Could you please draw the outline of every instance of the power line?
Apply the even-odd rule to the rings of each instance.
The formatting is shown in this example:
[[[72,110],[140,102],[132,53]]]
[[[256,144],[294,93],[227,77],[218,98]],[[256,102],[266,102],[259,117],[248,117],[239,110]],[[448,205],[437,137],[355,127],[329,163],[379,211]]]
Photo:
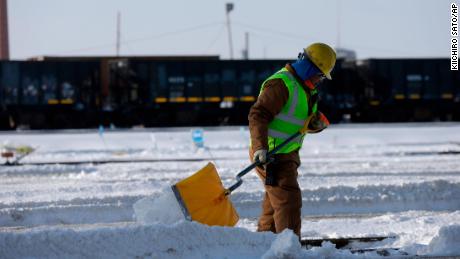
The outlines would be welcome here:
[[[249,28],[256,31],[263,32],[267,32],[273,34],[274,34],[273,38],[279,38],[283,37],[283,39],[288,38],[298,41],[302,40],[305,45],[305,40],[310,38],[306,37],[300,37],[300,36],[284,32],[258,26],[255,26],[239,22],[232,22],[235,24],[241,27],[245,28]],[[354,44],[351,44],[352,48],[351,49],[358,47],[358,48],[378,51],[389,52],[403,54],[408,54],[408,52],[413,53],[411,54],[415,54],[417,53],[412,50],[399,50],[395,49],[381,48],[363,45],[359,44],[358,45]],[[262,35],[255,33],[256,37],[258,36],[262,36],[263,37]],[[336,47],[343,47],[343,43],[338,43],[342,45]]]
[[[145,37],[121,41],[119,44],[124,46],[133,43],[135,43],[163,38],[180,34],[196,31],[215,26],[220,25],[220,29],[216,37],[210,43],[205,52],[209,51],[209,50],[221,36],[226,23],[221,21],[222,22],[213,22],[171,31]],[[315,41],[310,38],[272,29],[248,24],[236,21],[231,22],[240,28],[249,29],[252,31],[251,35],[256,37],[264,38],[264,37],[280,39],[284,40],[288,39],[305,44],[306,40]],[[111,48],[117,45],[114,42],[96,45],[54,53],[54,55],[58,55],[82,52],[94,50]],[[415,52],[410,50],[409,51],[374,47],[357,44],[346,44],[350,47],[379,51],[395,53],[406,54],[411,53],[415,54]],[[340,47],[345,47],[345,45]]]
[[[152,40],[162,38],[179,34],[191,32],[218,25],[222,25],[225,23],[221,22],[212,22],[214,23],[209,23],[195,26],[182,29],[168,32],[161,33],[156,35],[134,39],[121,41],[120,44],[122,45],[126,44]],[[79,52],[100,49],[105,48],[112,47],[117,44],[111,43],[106,43],[104,44],[96,45],[82,48],[65,51],[62,51],[54,54],[62,54]]]
[[[263,31],[268,32],[272,34],[275,34],[279,36],[283,36],[289,38],[297,40],[301,40],[306,41],[304,40],[309,38],[307,37],[303,37],[293,34],[268,28],[261,27],[239,22],[235,21],[237,22],[233,22],[233,23],[242,27],[252,29],[258,31]]]
[[[214,45],[221,36],[223,32],[224,31],[226,26],[223,23],[222,26],[220,28],[219,32],[218,32],[216,37],[212,40],[210,44],[209,44],[204,52],[204,53],[208,53],[209,51]]]
[[[123,43],[130,43],[144,41],[166,37],[184,33],[186,33],[203,29],[209,27],[211,27],[224,24],[223,22],[216,22],[212,23],[204,24],[196,26],[169,32],[167,32],[159,34],[141,38],[124,41],[121,42]]]

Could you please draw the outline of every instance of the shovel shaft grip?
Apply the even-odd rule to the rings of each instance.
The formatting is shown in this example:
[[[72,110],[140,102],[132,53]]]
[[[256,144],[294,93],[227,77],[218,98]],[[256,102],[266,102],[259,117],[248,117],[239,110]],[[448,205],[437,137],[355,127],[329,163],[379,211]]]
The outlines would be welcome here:
[[[225,194],[228,195],[242,184],[243,181],[242,181],[241,177],[245,175],[261,163],[259,162],[254,162],[239,173],[237,174],[236,178],[237,182],[230,187],[228,188],[228,192]]]
[[[227,189],[226,195],[228,195],[242,184],[242,182],[243,182],[241,178],[257,166],[263,164],[258,161],[256,161],[247,167],[237,174],[236,179],[238,181]],[[292,135],[277,146],[267,154],[268,159],[269,158],[271,157],[277,152],[291,141],[301,135],[302,134],[300,131]]]

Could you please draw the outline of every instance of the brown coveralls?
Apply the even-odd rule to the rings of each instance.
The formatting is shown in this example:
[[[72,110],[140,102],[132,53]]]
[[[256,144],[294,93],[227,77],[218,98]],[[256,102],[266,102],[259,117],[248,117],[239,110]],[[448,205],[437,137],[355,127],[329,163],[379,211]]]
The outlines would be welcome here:
[[[301,191],[297,179],[298,174],[297,169],[300,165],[300,160],[298,150],[287,154],[275,154],[276,164],[273,166],[276,173],[277,186],[264,185],[265,189],[265,194],[262,206],[262,211],[258,223],[258,231],[271,231],[275,233],[279,233],[287,228],[292,229],[300,238],[301,220],[301,208],[302,204],[301,195]],[[251,137],[251,142],[250,157],[252,162],[254,152],[260,149],[264,149],[268,150],[268,125],[281,110],[288,100],[289,94],[288,90],[284,83],[281,79],[273,79],[266,82],[263,92],[259,96],[256,103],[251,108],[248,118]],[[256,171],[264,183],[266,174],[263,168],[257,167]],[[286,67],[302,85],[304,85],[300,78],[296,75],[289,63]],[[308,87],[304,86],[304,90],[309,91]]]

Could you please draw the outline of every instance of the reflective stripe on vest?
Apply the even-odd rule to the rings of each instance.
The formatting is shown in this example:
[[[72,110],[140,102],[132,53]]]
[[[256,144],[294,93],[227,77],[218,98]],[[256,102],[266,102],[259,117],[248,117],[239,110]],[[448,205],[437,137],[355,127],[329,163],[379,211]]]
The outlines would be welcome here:
[[[271,137],[282,139],[284,140],[289,138],[291,135],[277,131],[269,129],[268,130],[268,135]],[[297,143],[301,144],[302,138],[304,136],[298,136],[298,137],[290,141],[293,142],[299,142]]]
[[[265,81],[262,86],[261,91],[262,93],[265,83],[269,80],[277,78],[282,79],[289,92],[289,96],[288,101],[282,109],[281,111],[268,126],[268,139],[269,151],[289,137],[299,131],[304,125],[304,123],[310,113],[308,105],[307,94],[302,86],[297,81],[291,73],[285,68],[283,68]],[[300,149],[302,146],[304,135],[303,135],[296,138],[276,153],[288,153]],[[314,113],[316,110],[316,104],[312,108]]]

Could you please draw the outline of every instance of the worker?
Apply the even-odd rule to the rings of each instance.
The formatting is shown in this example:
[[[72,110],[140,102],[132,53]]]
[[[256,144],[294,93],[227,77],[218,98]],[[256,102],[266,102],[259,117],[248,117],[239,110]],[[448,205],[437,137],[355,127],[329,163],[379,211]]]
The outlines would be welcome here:
[[[306,123],[308,127],[308,133],[318,133],[330,124],[327,119],[317,108],[318,96],[317,87],[325,77],[331,81],[331,72],[336,62],[336,54],[331,47],[323,43],[314,43],[304,49],[299,55],[297,61],[288,64],[263,82],[257,101],[251,108],[248,116],[251,141],[251,145],[249,153],[252,161],[259,162],[260,166],[256,167],[257,173],[264,182],[265,192],[262,207],[262,212],[258,221],[258,231],[271,231],[275,233],[279,233],[287,228],[292,230],[300,239],[301,219],[301,192],[297,179],[298,174],[297,170],[300,165],[299,151],[302,146],[304,135],[291,141],[269,158],[268,153],[290,136],[299,131]]]

